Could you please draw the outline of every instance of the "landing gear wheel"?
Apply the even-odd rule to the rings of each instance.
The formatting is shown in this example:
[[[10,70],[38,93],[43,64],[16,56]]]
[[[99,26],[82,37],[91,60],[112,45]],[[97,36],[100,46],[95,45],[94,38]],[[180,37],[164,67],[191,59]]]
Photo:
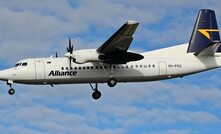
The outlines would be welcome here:
[[[110,78],[107,83],[109,87],[113,87],[117,84],[117,80],[114,78]]]
[[[93,99],[97,100],[98,99],[101,97],[101,92],[97,90],[95,91],[94,91],[92,95]]]
[[[16,92],[15,91],[12,87],[11,90],[10,88],[8,92],[11,96],[12,95]]]

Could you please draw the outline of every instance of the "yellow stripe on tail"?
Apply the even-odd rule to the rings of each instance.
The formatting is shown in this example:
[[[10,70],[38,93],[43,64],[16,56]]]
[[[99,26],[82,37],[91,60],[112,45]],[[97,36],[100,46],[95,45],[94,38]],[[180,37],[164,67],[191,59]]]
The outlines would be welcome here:
[[[219,32],[219,30],[217,29],[198,29],[199,32],[203,34],[203,35],[209,39],[211,39],[211,37],[209,33],[210,32]]]

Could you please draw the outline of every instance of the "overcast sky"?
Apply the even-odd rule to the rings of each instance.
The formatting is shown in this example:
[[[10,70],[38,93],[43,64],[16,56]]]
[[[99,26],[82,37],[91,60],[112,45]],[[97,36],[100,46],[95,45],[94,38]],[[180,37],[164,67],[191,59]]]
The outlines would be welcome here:
[[[0,82],[0,132],[6,134],[80,134],[181,134],[215,134],[221,132],[221,76],[220,69],[214,70],[178,79],[154,82],[138,83],[128,83],[118,84],[115,88],[110,88],[105,84],[98,85],[103,96],[97,101],[93,100],[91,96],[92,91],[88,84],[68,85],[58,85],[53,88],[49,86],[37,86],[12,84],[16,91],[15,96],[9,96],[7,92],[9,88],[5,82]],[[61,56],[65,55],[69,36],[74,44],[74,49],[97,48],[128,20],[135,20],[140,22],[132,43],[130,49],[140,52],[153,50],[159,48],[172,46],[188,42],[198,11],[202,8],[209,8],[216,11],[218,25],[221,25],[221,2],[218,0],[147,0],[114,0],[0,0],[0,69],[4,69],[13,66],[16,62],[25,58],[40,57],[49,57],[57,52]]]

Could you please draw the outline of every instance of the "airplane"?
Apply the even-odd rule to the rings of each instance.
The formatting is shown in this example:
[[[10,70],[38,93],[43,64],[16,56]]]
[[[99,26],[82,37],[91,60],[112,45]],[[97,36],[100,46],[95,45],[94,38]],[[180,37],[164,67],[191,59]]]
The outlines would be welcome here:
[[[43,85],[51,85],[52,87],[57,84],[74,84],[89,83],[89,84],[93,91],[92,95],[93,99],[97,100],[101,97],[101,93],[98,89],[98,84],[103,83],[107,83],[109,87],[113,87],[120,82],[124,83],[127,82],[142,82],[162,80],[182,77],[193,74],[217,68],[221,66],[221,43],[215,13],[215,11],[208,9],[201,9],[198,14],[189,43],[179,45],[146,52],[139,53],[133,52],[128,50],[133,39],[133,35],[139,24],[137,21],[128,21],[121,27],[106,41],[97,49],[90,49],[74,50],[73,46],[69,37],[69,44],[67,48],[67,52],[64,57],[36,58],[25,59],[16,63],[14,67],[0,71],[0,80],[6,81],[10,88],[8,92],[11,96],[16,92],[12,87],[12,83]]]

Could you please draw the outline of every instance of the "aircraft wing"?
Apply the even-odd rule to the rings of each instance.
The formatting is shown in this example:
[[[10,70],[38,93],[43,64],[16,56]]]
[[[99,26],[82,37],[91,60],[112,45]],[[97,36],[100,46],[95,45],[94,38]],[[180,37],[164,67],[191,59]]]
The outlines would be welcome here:
[[[104,61],[104,63],[115,64],[124,64],[130,61],[135,61],[143,59],[143,56],[139,54],[130,52],[127,52],[128,49],[133,39],[133,35],[135,31],[139,24],[138,22],[134,21],[127,21],[126,23],[105,42],[97,49],[97,52],[104,54],[98,58]]]

